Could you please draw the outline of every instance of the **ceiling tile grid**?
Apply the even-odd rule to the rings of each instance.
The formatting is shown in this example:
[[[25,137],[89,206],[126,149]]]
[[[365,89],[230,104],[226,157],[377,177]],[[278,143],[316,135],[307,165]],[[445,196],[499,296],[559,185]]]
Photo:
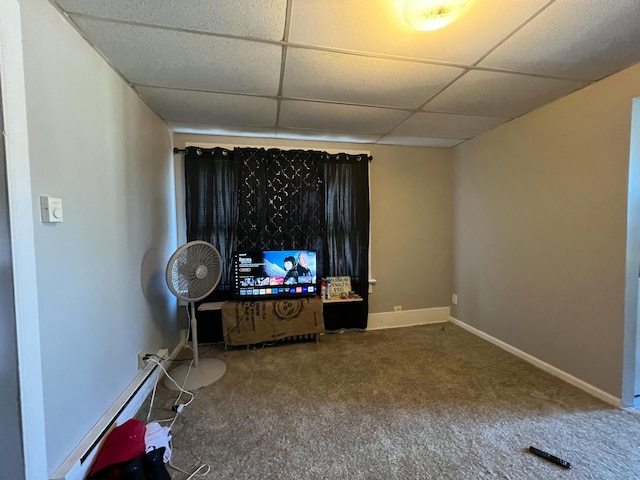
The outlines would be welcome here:
[[[417,137],[424,136],[424,132],[429,132],[431,137],[442,138],[461,138],[468,139],[485,132],[504,123],[504,119],[491,117],[458,115],[454,114],[438,113],[417,113],[413,115],[391,132],[392,135],[396,136]]]
[[[277,116],[277,100],[272,98],[241,95],[235,95],[139,86],[137,89],[146,103],[163,118],[168,121],[190,122],[200,124],[220,124],[232,126],[257,126],[272,127],[276,124]]]
[[[283,47],[271,44],[170,30],[101,21],[81,17],[74,19],[87,35],[88,39],[103,53],[130,83],[155,86],[262,95],[276,95],[279,87],[280,67]]]
[[[465,141],[465,139],[443,138],[417,137],[413,137],[390,135],[386,135],[377,141],[378,144],[395,145],[400,145],[398,146],[406,145],[426,147],[445,148],[453,147]]]
[[[312,99],[357,104],[416,109],[465,71],[460,68],[382,58],[377,58],[307,49],[289,48],[287,55],[282,95],[289,98]]]
[[[497,68],[577,80],[594,81],[640,61],[640,0],[557,0],[483,60],[479,66]]]
[[[219,127],[209,124],[204,124],[187,122],[173,121],[168,121],[168,125],[175,133],[186,133],[206,135],[218,135],[248,137],[271,138],[276,137],[276,129],[271,127],[239,126],[229,126]]]
[[[283,0],[258,1],[250,0],[217,1],[205,0],[189,0],[189,2],[179,2],[171,0],[56,0],[65,12],[119,21],[213,33],[273,40],[283,40],[287,1]]]
[[[275,132],[274,137],[283,139],[296,140],[302,139],[318,141],[348,142],[353,143],[366,143],[371,144],[376,143],[380,136],[373,134],[359,134],[355,137],[347,133],[307,130],[302,130],[287,128],[280,128]]]
[[[350,105],[289,100],[282,100],[279,121],[279,127],[316,130],[330,132],[342,132],[380,134],[386,134],[411,114],[401,110]]]
[[[293,44],[317,45],[339,49],[379,53],[463,65],[471,65],[546,4],[550,0],[475,0],[463,16],[442,30],[427,32],[413,30],[403,19],[403,2],[395,0],[294,0],[289,39]]]
[[[470,71],[439,95],[425,105],[424,110],[498,117],[508,119],[519,116],[540,106],[554,99],[567,94],[583,86],[584,83],[500,72],[475,70]]]
[[[440,30],[428,32],[415,31],[402,19],[403,0],[192,0],[186,3],[169,0],[50,0],[161,118],[182,132],[212,132],[243,135],[447,147],[451,147],[640,61],[640,0],[472,0],[462,17]]]

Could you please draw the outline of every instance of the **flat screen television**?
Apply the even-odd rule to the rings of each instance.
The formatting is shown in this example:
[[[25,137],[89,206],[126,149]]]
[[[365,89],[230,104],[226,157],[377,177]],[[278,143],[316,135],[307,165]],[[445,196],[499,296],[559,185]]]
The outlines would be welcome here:
[[[316,262],[316,252],[309,250],[267,250],[269,251],[238,252],[234,254],[233,275],[233,298],[238,299],[260,299],[301,297],[317,295]]]

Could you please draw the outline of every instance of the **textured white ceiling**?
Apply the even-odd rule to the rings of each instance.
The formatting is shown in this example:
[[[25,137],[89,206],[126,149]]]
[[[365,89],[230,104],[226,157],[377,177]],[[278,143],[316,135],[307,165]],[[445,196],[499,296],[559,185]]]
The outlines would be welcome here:
[[[289,48],[286,62],[282,95],[287,98],[299,98],[340,102],[354,104],[384,106],[412,109],[419,108],[427,98],[431,98],[464,72],[462,68],[412,62],[306,49]]]
[[[140,95],[175,131],[441,147],[453,146],[640,61],[640,0],[475,0],[462,18],[435,33],[414,31],[401,19],[402,0],[192,0],[184,3],[171,0],[51,0]]]

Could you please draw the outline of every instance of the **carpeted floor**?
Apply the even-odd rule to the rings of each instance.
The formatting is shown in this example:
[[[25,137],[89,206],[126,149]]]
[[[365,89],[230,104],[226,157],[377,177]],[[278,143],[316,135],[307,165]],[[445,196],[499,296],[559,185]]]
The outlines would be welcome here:
[[[320,341],[246,349],[224,350],[224,346],[202,347],[203,353],[226,361],[227,371],[222,380],[201,389],[193,402],[182,412],[173,426],[173,464],[190,473],[203,463],[211,467],[206,479],[509,479],[513,480],[592,479],[640,479],[640,414],[614,408],[450,323],[414,327],[320,336]],[[159,386],[150,419],[168,417],[177,394]],[[573,468],[567,471],[528,452],[530,444],[570,461]],[[186,479],[188,475],[171,470],[173,479]]]

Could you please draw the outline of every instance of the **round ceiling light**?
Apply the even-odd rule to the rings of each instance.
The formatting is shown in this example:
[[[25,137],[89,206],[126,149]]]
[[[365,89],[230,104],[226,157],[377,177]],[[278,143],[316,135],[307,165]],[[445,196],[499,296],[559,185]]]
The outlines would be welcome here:
[[[460,17],[473,0],[407,0],[403,11],[405,20],[413,27],[418,30],[425,31],[433,31],[445,27]]]

